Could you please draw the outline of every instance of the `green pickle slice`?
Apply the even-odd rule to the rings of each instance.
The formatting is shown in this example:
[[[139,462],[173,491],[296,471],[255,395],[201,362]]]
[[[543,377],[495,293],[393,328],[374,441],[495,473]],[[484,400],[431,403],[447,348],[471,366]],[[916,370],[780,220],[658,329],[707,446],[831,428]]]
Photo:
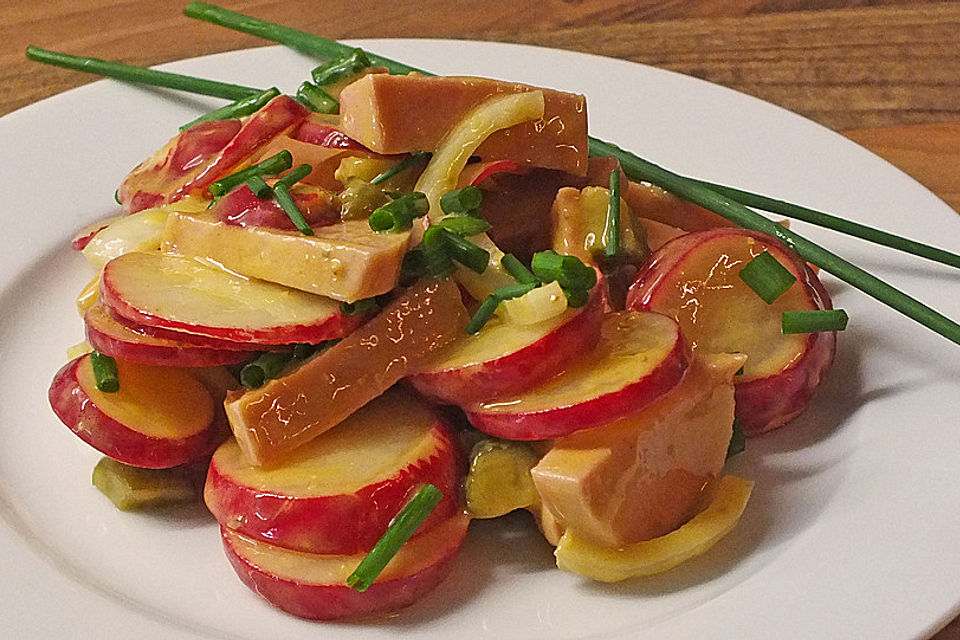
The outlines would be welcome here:
[[[473,446],[470,457],[470,467],[465,483],[465,491],[468,514],[477,519],[494,518],[531,505],[536,501],[537,496],[530,472],[540,458],[528,443],[492,439],[482,439]]]
[[[168,505],[194,503],[199,499],[198,485],[187,470],[182,468],[166,469],[149,469],[129,466],[104,456],[93,469],[92,479],[93,485],[105,495],[119,510],[128,511],[145,509]]]

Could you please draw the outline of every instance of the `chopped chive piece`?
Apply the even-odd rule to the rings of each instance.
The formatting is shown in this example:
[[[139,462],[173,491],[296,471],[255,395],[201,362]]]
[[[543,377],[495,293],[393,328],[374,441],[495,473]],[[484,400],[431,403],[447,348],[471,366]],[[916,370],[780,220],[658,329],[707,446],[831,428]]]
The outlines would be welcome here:
[[[493,294],[489,294],[472,317],[467,326],[466,330],[468,334],[473,335],[477,334],[493,316],[500,302],[500,300]]]
[[[426,273],[434,278],[441,279],[451,275],[455,269],[451,256],[451,249],[445,238],[446,232],[437,227],[433,226],[426,230],[420,246],[423,268]]]
[[[339,102],[325,91],[311,82],[307,81],[300,85],[297,91],[296,96],[299,102],[316,113],[327,114],[335,114],[339,113]]]
[[[119,391],[119,381],[116,361],[113,357],[103,354],[95,350],[90,353],[90,359],[97,389],[106,393],[113,393]]]
[[[791,287],[797,278],[788,270],[769,252],[765,251],[755,257],[739,271],[739,278],[744,282],[762,299],[768,304],[771,304]]]
[[[340,309],[343,314],[349,316],[359,315],[375,311],[380,308],[376,298],[372,297],[355,301],[356,302],[340,302]]]
[[[610,175],[609,187],[610,197],[608,207],[604,238],[605,250],[605,255],[609,258],[616,257],[619,251],[620,241],[621,216],[620,209],[620,196],[621,192],[620,181],[620,173],[619,169],[615,169]]]
[[[429,209],[429,203],[425,194],[418,192],[414,192],[402,196],[384,205],[376,210],[370,215],[369,222],[371,229],[378,232],[393,232],[408,229],[412,226],[412,221],[426,214]]]
[[[119,79],[135,83],[162,87],[231,100],[242,99],[261,92],[259,89],[193,77],[89,57],[72,55],[44,49],[30,45],[26,51],[26,57],[34,61]]]
[[[531,265],[532,272],[543,281],[548,282],[556,280],[565,289],[591,289],[596,283],[596,272],[590,267],[586,265],[575,256],[561,255],[551,250],[534,253]]]
[[[341,58],[329,61],[313,69],[310,74],[316,84],[322,86],[332,84],[359,73],[371,65],[370,60],[362,49],[356,48],[348,55]]]
[[[471,185],[458,190],[451,191],[446,193],[441,197],[439,202],[442,210],[446,213],[451,214],[466,214],[479,208],[482,201],[482,191],[477,187]]]
[[[121,205],[123,204],[120,199],[119,196],[119,189],[116,189],[114,194],[114,198],[116,202],[116,203]]]
[[[462,236],[473,236],[484,232],[490,229],[491,225],[482,219],[476,217],[461,215],[451,215],[443,218],[435,225]]]
[[[513,278],[522,284],[539,284],[540,280],[516,258],[513,254],[505,254],[501,260],[501,264]]]
[[[744,451],[746,447],[746,438],[738,419],[735,418],[733,422],[732,436],[727,450],[726,459],[728,459]]]
[[[441,500],[444,494],[432,484],[424,484],[391,522],[385,533],[360,563],[356,569],[347,579],[347,585],[360,593],[368,589],[399,550],[416,531]]]
[[[268,198],[272,193],[272,189],[265,181],[261,175],[253,175],[246,179],[246,184],[256,197],[260,199]]]
[[[841,309],[829,310],[786,311],[782,313],[782,334],[791,334],[826,332],[841,331],[845,329],[848,321],[848,317],[845,311]]]
[[[745,369],[745,365],[739,368],[734,375],[737,376],[742,376],[744,373]]]
[[[523,284],[509,285],[496,289],[492,295],[497,298],[500,302],[523,296],[538,287],[539,283],[521,283]]]
[[[302,343],[299,343],[294,345],[292,353],[292,358],[295,360],[302,360],[308,358],[316,353],[323,348],[325,343],[318,345]]]
[[[295,355],[291,352],[266,352],[253,361],[243,366],[240,371],[239,379],[241,384],[248,389],[256,389],[260,387],[268,380],[275,378]]]
[[[304,235],[310,236],[314,235],[312,228],[308,225],[289,192],[288,186],[284,183],[278,181],[274,186],[273,192],[276,201],[300,232]]]
[[[432,155],[428,152],[422,151],[412,151],[410,155],[388,169],[374,177],[369,183],[373,185],[378,185],[422,161]]]
[[[564,288],[563,291],[567,300],[567,304],[569,308],[577,308],[582,307],[588,303],[590,294],[589,289],[584,289],[580,288],[574,289],[568,289]]]
[[[209,188],[210,193],[216,197],[220,197],[240,185],[246,182],[249,177],[253,176],[276,175],[290,168],[292,164],[292,156],[289,151],[283,150],[272,156],[239,172],[227,176],[211,184]]]
[[[449,253],[450,257],[478,274],[483,274],[489,264],[490,256],[488,251],[471,242],[460,235],[449,231],[440,227],[438,231],[442,232],[444,241],[449,247]]]
[[[246,116],[258,111],[271,100],[281,94],[277,88],[271,88],[253,95],[237,100],[229,104],[209,112],[181,126],[179,131],[184,131],[201,122],[229,120]]]
[[[308,164],[301,164],[286,174],[275,183],[274,187],[282,185],[288,188],[288,189],[293,186],[298,182],[308,176],[312,171],[312,165]]]

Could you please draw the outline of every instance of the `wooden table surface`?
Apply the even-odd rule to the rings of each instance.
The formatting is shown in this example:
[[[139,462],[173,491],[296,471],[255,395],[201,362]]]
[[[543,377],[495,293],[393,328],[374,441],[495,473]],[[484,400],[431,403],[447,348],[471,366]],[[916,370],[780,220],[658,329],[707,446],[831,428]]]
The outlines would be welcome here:
[[[222,6],[334,38],[389,37],[453,37],[528,43],[618,57],[650,64],[710,80],[781,105],[839,131],[902,168],[952,206],[960,211],[960,2],[888,0],[428,0],[409,3],[367,0],[223,0]],[[187,0],[6,0],[0,15],[0,115],[92,80],[87,75],[26,62],[23,52],[27,44],[144,65],[264,44],[260,39],[186,19],[180,13]],[[934,637],[938,640],[960,640],[960,618]]]

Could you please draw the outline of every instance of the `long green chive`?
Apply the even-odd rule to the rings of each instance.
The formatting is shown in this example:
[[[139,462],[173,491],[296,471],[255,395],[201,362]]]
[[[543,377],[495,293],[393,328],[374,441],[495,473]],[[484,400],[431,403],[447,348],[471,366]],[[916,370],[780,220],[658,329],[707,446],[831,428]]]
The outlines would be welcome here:
[[[371,179],[370,184],[375,185],[381,184],[392,177],[406,170],[430,157],[431,153],[424,151],[413,151],[405,158],[396,164]]]
[[[541,281],[512,254],[505,254],[501,260],[501,264],[511,276],[521,284],[533,284],[538,285]]]
[[[289,188],[285,183],[277,182],[274,186],[273,190],[274,198],[281,208],[300,232],[304,235],[310,236],[314,235],[312,228],[308,225],[301,212],[290,195]]]
[[[746,447],[746,438],[739,421],[735,418],[733,422],[732,435],[728,447],[726,459],[728,459],[744,451]]]
[[[596,284],[597,278],[595,270],[586,265],[575,256],[561,255],[551,250],[534,253],[531,265],[532,272],[543,281],[548,282],[555,280],[565,289],[590,289]]]
[[[260,388],[268,380],[275,378],[293,358],[293,352],[265,352],[255,360],[243,366],[240,371],[239,378],[241,384],[249,390]]]
[[[628,177],[635,180],[647,181],[718,214],[743,227],[774,235],[793,247],[803,258],[955,343],[960,345],[960,325],[836,255],[748,209],[743,205],[705,187],[666,170],[612,144],[595,138],[589,138],[590,156],[615,156]],[[194,0],[185,10],[186,15],[284,44],[309,54],[330,57],[340,56],[351,49],[347,46],[312,34],[267,22]],[[372,64],[384,66],[393,74],[419,73],[433,75],[423,70],[380,56],[369,54]]]
[[[311,82],[307,81],[300,85],[296,94],[297,100],[316,113],[327,114],[335,114],[339,112],[339,102],[325,91]]]
[[[450,191],[441,196],[439,203],[444,212],[450,214],[466,214],[479,208],[482,201],[482,191],[477,187],[471,185],[458,190]]]
[[[227,176],[211,184],[208,190],[216,197],[220,197],[245,182],[252,176],[276,175],[290,168],[292,164],[292,156],[289,151],[283,150],[272,156],[243,170]]]
[[[412,226],[412,221],[426,214],[429,209],[429,203],[424,193],[414,192],[402,196],[384,205],[373,212],[369,218],[369,226],[376,232],[393,232],[408,229]]]
[[[769,252],[765,251],[755,257],[740,270],[739,277],[745,283],[761,298],[768,304],[771,304],[790,288],[796,281],[796,277],[788,270]]]
[[[621,223],[620,200],[621,191],[620,182],[620,172],[618,168],[611,172],[609,182],[609,200],[604,237],[605,251],[605,255],[609,258],[616,257],[619,251],[621,230]]]
[[[540,283],[521,283],[523,284],[509,285],[496,289],[492,295],[498,299],[501,302],[522,296],[528,293],[537,287]]]
[[[492,317],[500,303],[498,297],[491,293],[481,304],[468,323],[466,330],[469,335],[474,335],[478,333]]]
[[[451,255],[451,246],[446,240],[446,233],[434,225],[426,230],[422,241],[418,248],[421,256],[421,263],[425,273],[437,279],[442,279],[452,274],[455,268]]]
[[[453,233],[467,237],[476,235],[484,232],[490,229],[491,225],[481,218],[463,215],[450,215],[443,218],[434,225],[445,229]]]
[[[181,126],[179,130],[183,131],[201,122],[228,120],[247,116],[259,110],[271,100],[281,94],[277,88],[271,88],[257,94],[237,100],[229,104],[209,112]]]
[[[251,175],[245,182],[248,187],[258,199],[265,199],[272,195],[272,189],[260,175]]]
[[[118,391],[120,387],[116,362],[114,358],[94,350],[90,354],[90,359],[97,389],[106,393],[113,393]]]
[[[845,329],[848,321],[848,317],[845,311],[841,309],[829,310],[786,311],[782,313],[782,334],[793,334],[841,331]]]
[[[313,69],[310,74],[316,84],[322,86],[333,84],[357,74],[371,65],[369,59],[363,50],[358,48],[353,50],[349,55],[335,60],[331,60]]]
[[[357,591],[364,592],[369,588],[399,550],[413,535],[443,498],[443,493],[432,484],[424,484],[392,521],[383,535],[347,579],[347,585]]]
[[[308,164],[301,164],[287,173],[275,183],[274,188],[278,185],[282,185],[288,188],[292,187],[298,182],[308,176],[312,171],[312,165]]]
[[[835,216],[830,214],[766,196],[700,180],[694,180],[699,184],[744,205],[788,217],[833,230],[871,242],[954,267],[960,267],[960,255]]]
[[[890,307],[911,318],[960,346],[960,327],[957,323],[835,254],[758,214],[743,205],[690,180],[631,154],[609,143],[590,139],[590,153],[596,156],[613,155],[617,156],[625,173],[632,179],[649,181],[683,198],[714,212],[743,227],[772,235],[789,245],[805,260],[812,263]]]
[[[231,100],[237,100],[261,93],[262,89],[209,80],[89,57],[72,55],[45,49],[30,45],[26,51],[26,57],[34,61],[114,78],[135,83],[162,87]]]
[[[350,302],[340,302],[340,309],[343,314],[349,316],[361,315],[375,311],[379,309],[379,305],[376,298],[368,298]]]

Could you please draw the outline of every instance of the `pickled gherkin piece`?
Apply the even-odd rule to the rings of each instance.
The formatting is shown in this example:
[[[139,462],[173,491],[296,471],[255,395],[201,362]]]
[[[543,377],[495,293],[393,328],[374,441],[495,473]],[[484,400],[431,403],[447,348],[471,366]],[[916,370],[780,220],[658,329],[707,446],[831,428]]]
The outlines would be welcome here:
[[[123,511],[138,510],[164,505],[192,503],[199,500],[198,486],[187,470],[178,468],[170,469],[149,469],[130,466],[104,456],[95,467],[92,478],[93,485],[112,501],[117,508]]]
[[[476,443],[471,451],[469,471],[465,481],[465,492],[468,513],[475,518],[494,518],[531,505],[538,497],[529,471],[537,464],[539,457],[528,443],[486,438]]]

